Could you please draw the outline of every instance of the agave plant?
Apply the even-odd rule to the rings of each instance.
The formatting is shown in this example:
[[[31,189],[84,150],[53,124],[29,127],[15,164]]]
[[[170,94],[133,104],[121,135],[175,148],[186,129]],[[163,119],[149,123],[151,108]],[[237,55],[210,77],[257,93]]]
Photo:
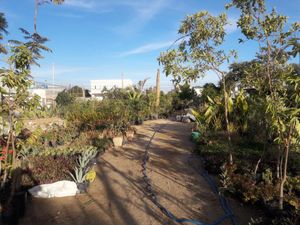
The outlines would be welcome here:
[[[70,172],[71,173],[69,173],[74,181],[79,184],[82,183],[84,183],[86,181],[86,177],[90,169],[89,166],[90,161],[97,156],[97,152],[94,147],[90,147],[83,151],[82,153],[78,158],[77,162],[77,166],[74,170],[74,174]]]
[[[95,149],[93,148],[88,149],[91,151],[84,151],[78,158],[77,164],[79,168],[87,170],[88,166],[89,163],[91,159],[95,158],[97,154],[97,151],[93,150]]]
[[[79,184],[79,183],[83,183],[85,182],[87,173],[86,172],[84,168],[82,168],[76,167],[74,170],[74,176],[70,171],[69,173],[72,178],[75,182]]]

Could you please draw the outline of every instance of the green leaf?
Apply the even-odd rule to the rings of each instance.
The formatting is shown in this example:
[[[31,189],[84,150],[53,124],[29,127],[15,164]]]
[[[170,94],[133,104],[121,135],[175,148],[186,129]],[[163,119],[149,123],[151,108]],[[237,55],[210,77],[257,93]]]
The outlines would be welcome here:
[[[207,97],[208,101],[214,104],[216,103],[208,96]]]
[[[233,112],[233,104],[234,106],[233,101],[231,97],[227,97],[228,107],[228,111],[229,113]]]
[[[300,137],[300,123],[298,119],[299,118],[295,118],[295,129],[297,133],[298,137]]]

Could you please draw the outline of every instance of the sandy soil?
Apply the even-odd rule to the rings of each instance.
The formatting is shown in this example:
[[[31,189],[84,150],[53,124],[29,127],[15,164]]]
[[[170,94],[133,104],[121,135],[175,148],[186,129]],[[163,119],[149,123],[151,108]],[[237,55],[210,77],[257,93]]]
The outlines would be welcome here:
[[[48,225],[58,224],[63,225],[126,225],[137,225],[175,224],[166,217],[148,198],[145,192],[145,185],[142,180],[141,165],[145,147],[153,133],[154,129],[162,128],[156,135],[150,147],[150,158],[148,166],[148,173],[152,181],[154,189],[157,194],[159,201],[178,217],[184,217],[198,220],[205,223],[210,223],[223,214],[217,198],[212,192],[207,184],[191,164],[200,165],[196,158],[190,161],[190,151],[195,147],[190,140],[190,125],[164,120],[146,121],[143,126],[137,126],[137,135],[133,142],[128,143],[121,149],[109,150],[97,160],[97,178],[91,185],[87,193],[74,197],[51,199],[29,199],[26,216],[21,220],[20,225],[33,225],[37,224]],[[231,200],[233,210],[236,215],[238,224],[244,225],[256,213]],[[221,224],[231,224],[227,221]]]

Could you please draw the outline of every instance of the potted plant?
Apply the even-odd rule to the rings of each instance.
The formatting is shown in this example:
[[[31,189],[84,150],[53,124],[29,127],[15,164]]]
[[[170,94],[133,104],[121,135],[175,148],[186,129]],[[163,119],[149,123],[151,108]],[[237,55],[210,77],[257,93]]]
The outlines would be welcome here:
[[[113,138],[112,138],[114,146],[117,147],[121,147],[123,144],[123,127],[120,125],[114,125],[113,128],[112,133],[113,131]]]
[[[91,170],[92,165],[91,164],[94,158],[96,157],[97,153],[96,151],[92,151],[92,149],[89,150],[91,151],[87,151],[83,153],[78,157],[77,164],[78,165],[74,170],[74,174],[70,173],[70,175],[74,181],[75,182],[76,182],[79,193],[85,193],[87,190],[89,183],[89,179],[86,179],[89,177],[89,173]]]
[[[86,174],[87,174],[84,169],[85,168],[76,167],[74,170],[74,176],[71,172],[70,174],[72,178],[74,181],[75,182],[76,182],[79,193],[85,193],[87,190],[88,186],[88,182],[86,180]]]
[[[125,132],[127,140],[132,141],[136,132],[136,130],[134,128],[130,127],[131,128],[127,128],[129,129]]]

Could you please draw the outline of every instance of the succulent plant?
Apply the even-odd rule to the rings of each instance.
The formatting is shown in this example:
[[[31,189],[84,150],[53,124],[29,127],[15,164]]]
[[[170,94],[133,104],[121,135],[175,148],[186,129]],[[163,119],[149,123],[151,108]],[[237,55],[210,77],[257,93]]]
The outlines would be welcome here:
[[[77,183],[82,183],[86,181],[86,177],[90,169],[90,168],[89,164],[92,159],[96,157],[97,153],[97,151],[95,147],[87,147],[81,154],[78,158],[77,162],[77,166],[74,170],[74,174],[70,173],[71,176],[73,180]]]
[[[74,176],[70,171],[69,173],[73,180],[77,183],[83,183],[85,182],[87,173],[86,172],[83,168],[76,167],[74,170]]]
[[[77,160],[78,167],[86,170],[91,159],[95,158],[97,154],[97,152],[94,147],[90,147],[85,151],[83,151],[81,155],[78,158],[78,162]]]

